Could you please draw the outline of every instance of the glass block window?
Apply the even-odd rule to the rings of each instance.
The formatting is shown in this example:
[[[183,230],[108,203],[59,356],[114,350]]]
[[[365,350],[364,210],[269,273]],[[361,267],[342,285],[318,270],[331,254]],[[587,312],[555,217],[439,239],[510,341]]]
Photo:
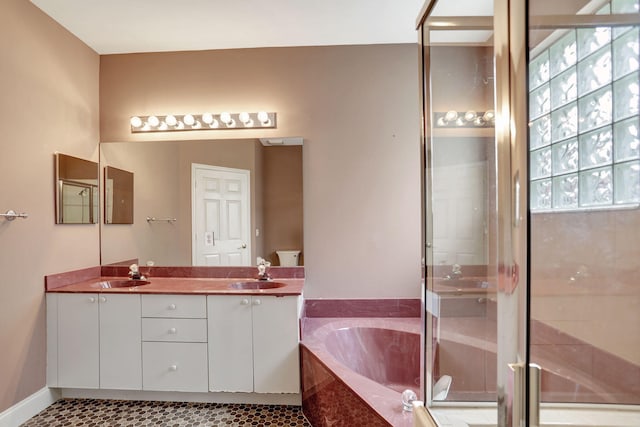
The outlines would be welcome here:
[[[529,105],[530,205],[532,211],[577,210],[640,204],[640,27],[599,27],[568,30],[550,46],[530,61],[529,72]],[[637,12],[638,0],[614,0],[598,13],[622,13]]]

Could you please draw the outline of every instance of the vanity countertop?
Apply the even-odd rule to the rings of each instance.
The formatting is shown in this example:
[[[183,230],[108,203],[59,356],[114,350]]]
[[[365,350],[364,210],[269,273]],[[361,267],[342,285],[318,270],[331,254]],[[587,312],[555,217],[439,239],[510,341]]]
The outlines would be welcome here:
[[[149,279],[150,283],[137,286],[111,287],[105,287],[104,282],[127,280],[122,277],[111,277],[103,276],[47,290],[47,292],[58,293],[105,293],[134,294],[174,294],[197,295],[261,295],[290,296],[301,295],[304,282],[304,279],[274,279],[273,282],[282,283],[286,286],[266,289],[234,289],[230,285],[237,282],[258,282],[254,279],[240,278],[201,278],[179,277],[153,277]]]

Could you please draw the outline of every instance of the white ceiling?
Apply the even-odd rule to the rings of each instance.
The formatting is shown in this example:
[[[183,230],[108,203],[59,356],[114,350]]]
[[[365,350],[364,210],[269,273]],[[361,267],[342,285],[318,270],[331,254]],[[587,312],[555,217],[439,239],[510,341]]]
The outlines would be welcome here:
[[[270,47],[363,44],[417,43],[418,38],[414,24],[425,0],[30,0],[38,7],[100,54],[192,50]]]

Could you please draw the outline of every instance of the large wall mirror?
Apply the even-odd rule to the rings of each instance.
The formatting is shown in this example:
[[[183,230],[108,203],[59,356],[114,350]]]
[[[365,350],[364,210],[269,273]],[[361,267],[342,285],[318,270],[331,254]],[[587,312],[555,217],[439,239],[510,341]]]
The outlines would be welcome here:
[[[100,143],[101,166],[129,171],[135,176],[133,193],[135,207],[132,224],[103,224],[101,231],[101,261],[103,265],[123,263],[135,259],[142,265],[152,261],[156,266],[225,265],[253,265],[258,256],[266,258],[274,265],[280,265],[276,250],[300,250],[299,265],[303,265],[302,184],[302,145],[267,145],[256,139],[233,140],[124,142]],[[202,167],[214,170],[247,172],[247,203],[236,202],[234,193],[243,186],[232,180],[219,180],[215,177],[196,182],[194,170]],[[194,259],[197,243],[205,247],[220,247],[225,239],[230,251],[246,251],[247,256],[209,257]],[[248,213],[244,240],[239,239],[241,223],[233,220],[242,216],[234,214],[245,207]],[[196,197],[205,201],[200,206],[193,201]]]
[[[56,224],[93,224],[98,222],[99,214],[99,193],[98,189],[99,175],[98,163],[63,154],[55,153],[55,178]]]

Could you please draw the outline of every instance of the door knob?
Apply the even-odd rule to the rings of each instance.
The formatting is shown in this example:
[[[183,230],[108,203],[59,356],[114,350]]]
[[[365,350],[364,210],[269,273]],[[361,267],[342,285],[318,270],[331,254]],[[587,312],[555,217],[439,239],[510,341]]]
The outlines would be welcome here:
[[[247,246],[246,243],[244,243],[237,249],[246,249]]]

